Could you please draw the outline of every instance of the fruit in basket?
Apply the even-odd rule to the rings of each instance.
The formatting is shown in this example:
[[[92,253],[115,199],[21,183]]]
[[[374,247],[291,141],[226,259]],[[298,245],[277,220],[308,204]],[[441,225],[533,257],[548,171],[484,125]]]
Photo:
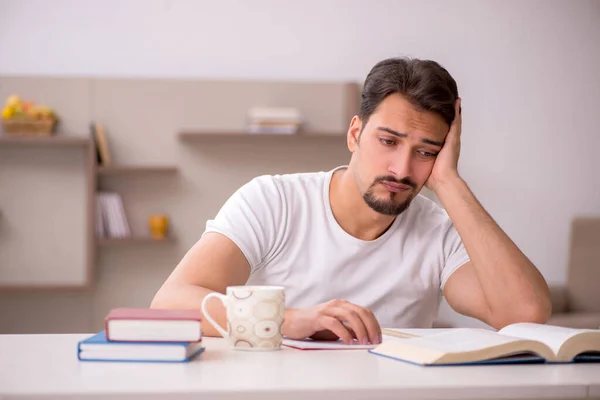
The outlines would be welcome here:
[[[10,118],[23,118],[27,116],[21,104],[20,104],[10,107],[12,110],[12,117]]]
[[[58,117],[51,108],[45,105],[39,105],[32,101],[26,101],[15,95],[11,95],[5,100],[5,105],[2,109],[2,124],[3,130],[5,135],[26,136],[49,136],[53,134],[59,121]]]
[[[47,106],[40,106],[39,108],[43,117],[53,117],[55,116],[53,110]]]
[[[5,106],[2,111],[2,119],[18,119],[51,120],[56,120],[57,117],[52,109],[45,105],[38,105],[31,101],[24,101],[17,95],[13,94],[6,99]]]
[[[48,119],[53,118],[54,115],[52,110],[48,107],[43,105],[37,106],[34,105],[27,111],[29,116],[32,118],[37,119]]]
[[[5,119],[9,119],[13,117],[14,113],[14,109],[10,107],[6,106],[5,106],[2,111],[2,118]]]
[[[40,107],[38,106],[32,106],[27,112],[29,117],[35,119],[42,119],[43,115]]]
[[[12,107],[16,108],[21,105],[21,100],[19,96],[15,95],[10,95],[6,100],[6,104],[4,104],[8,107]]]

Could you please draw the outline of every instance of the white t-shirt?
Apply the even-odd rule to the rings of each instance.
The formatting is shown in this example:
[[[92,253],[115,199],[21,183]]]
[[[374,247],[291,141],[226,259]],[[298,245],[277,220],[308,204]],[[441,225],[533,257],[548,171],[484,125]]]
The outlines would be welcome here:
[[[329,201],[329,188],[332,175],[340,167],[327,172],[305,173],[257,177],[237,190],[226,202],[213,220],[207,222],[205,232],[217,232],[230,238],[241,250],[250,264],[251,272],[247,285],[280,285],[286,288],[286,307],[308,307],[334,299],[342,299],[371,309],[382,327],[430,328],[436,318],[445,282],[456,269],[467,262],[469,258],[458,234],[444,209],[426,197],[418,194],[407,209],[395,219],[391,227],[380,237],[371,241],[357,239],[343,230],[334,218]]]

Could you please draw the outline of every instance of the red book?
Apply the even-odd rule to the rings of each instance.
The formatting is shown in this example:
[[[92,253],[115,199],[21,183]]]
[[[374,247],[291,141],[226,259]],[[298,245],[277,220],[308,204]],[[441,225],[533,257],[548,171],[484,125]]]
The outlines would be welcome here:
[[[135,308],[117,308],[111,310],[106,316],[104,321],[107,340],[112,341],[147,342],[194,342],[201,341],[202,336],[201,325],[202,316],[200,310],[178,310]]]

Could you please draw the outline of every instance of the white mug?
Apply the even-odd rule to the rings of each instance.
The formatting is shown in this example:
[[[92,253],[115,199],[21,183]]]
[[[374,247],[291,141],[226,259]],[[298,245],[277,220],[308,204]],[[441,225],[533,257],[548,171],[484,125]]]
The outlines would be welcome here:
[[[232,286],[227,288],[226,295],[214,292],[204,298],[202,304],[202,310],[205,317],[224,338],[228,339],[233,348],[254,351],[276,350],[281,348],[282,338],[282,329],[285,311],[285,289],[280,286]],[[213,297],[220,298],[227,310],[227,332],[208,314],[206,305],[208,300]]]

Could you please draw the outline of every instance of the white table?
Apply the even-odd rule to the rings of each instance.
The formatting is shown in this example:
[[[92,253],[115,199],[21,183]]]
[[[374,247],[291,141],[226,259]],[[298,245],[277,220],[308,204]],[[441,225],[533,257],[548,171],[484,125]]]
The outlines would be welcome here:
[[[207,350],[198,358],[189,364],[80,362],[76,356],[76,342],[90,335],[0,335],[0,399],[72,399],[77,398],[112,399],[119,395],[128,395],[127,399],[268,399],[397,399],[401,398],[420,399],[484,399],[551,398],[568,399],[600,397],[600,364],[560,365],[515,365],[443,367],[421,367],[380,357],[361,350],[304,351],[285,348],[279,351],[255,353],[230,350],[222,339],[205,338]]]

